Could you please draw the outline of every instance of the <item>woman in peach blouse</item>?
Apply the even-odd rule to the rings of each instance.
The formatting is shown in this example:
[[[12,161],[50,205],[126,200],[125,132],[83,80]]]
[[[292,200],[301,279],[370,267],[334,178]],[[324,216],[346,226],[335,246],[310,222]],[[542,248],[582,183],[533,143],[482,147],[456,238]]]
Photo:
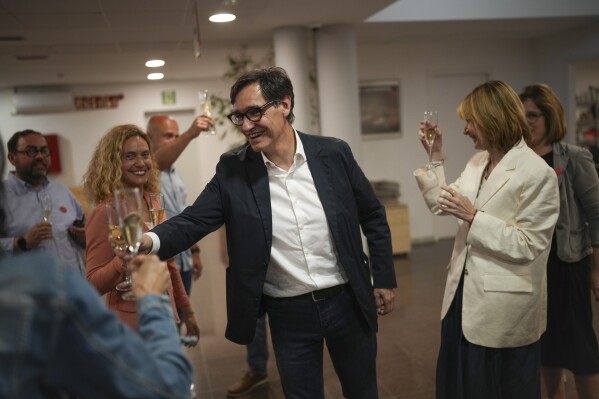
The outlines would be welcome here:
[[[159,172],[154,163],[147,135],[135,125],[121,125],[113,128],[101,139],[94,151],[87,171],[84,177],[84,188],[87,196],[96,206],[90,215],[86,228],[86,277],[101,295],[105,294],[108,307],[117,312],[122,321],[134,329],[137,329],[136,310],[136,303],[121,299],[122,292],[116,291],[115,286],[126,278],[122,252],[114,249],[109,238],[109,232],[106,214],[106,205],[113,203],[114,192],[119,189],[138,187],[142,195],[146,211],[144,215],[145,221],[149,222],[149,192],[159,192]],[[172,258],[167,263],[171,278],[171,285],[168,290],[175,318],[179,322],[175,307],[181,308],[188,336],[194,335],[199,336],[199,329],[188,297],[185,291],[176,265]]]

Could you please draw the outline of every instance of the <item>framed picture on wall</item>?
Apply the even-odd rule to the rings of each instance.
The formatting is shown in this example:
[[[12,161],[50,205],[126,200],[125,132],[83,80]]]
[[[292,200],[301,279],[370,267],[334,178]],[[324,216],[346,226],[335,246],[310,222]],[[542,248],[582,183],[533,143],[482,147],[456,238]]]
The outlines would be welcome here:
[[[360,83],[359,91],[361,128],[362,135],[366,137],[387,137],[388,134],[400,135],[400,86],[398,81],[369,81]]]

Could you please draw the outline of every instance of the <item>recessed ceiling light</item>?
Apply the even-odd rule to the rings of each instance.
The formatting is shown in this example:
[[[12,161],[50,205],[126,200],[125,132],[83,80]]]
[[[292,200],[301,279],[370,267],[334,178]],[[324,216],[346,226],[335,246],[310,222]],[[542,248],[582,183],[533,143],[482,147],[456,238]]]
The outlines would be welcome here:
[[[152,80],[158,80],[163,79],[164,75],[163,73],[151,73],[147,75],[147,79]]]
[[[228,22],[232,21],[236,19],[236,15],[229,13],[219,13],[213,15],[209,17],[209,21],[217,23],[221,23]]]
[[[153,60],[148,60],[145,64],[146,67],[160,67],[165,65],[165,60],[155,59]]]

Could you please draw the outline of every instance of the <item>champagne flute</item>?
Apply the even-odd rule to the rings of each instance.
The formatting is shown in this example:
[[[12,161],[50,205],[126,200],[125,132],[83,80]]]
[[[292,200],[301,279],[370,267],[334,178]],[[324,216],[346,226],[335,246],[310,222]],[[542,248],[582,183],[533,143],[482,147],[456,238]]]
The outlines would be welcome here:
[[[150,202],[149,207],[150,218],[150,222],[146,223],[147,227],[151,229],[157,225],[161,222],[164,216],[164,202],[162,193],[149,193]]]
[[[429,159],[428,166],[430,169],[432,166],[432,150],[436,135],[435,129],[437,128],[438,120],[438,116],[437,111],[424,111],[424,128],[425,140],[428,146],[428,155]]]
[[[41,212],[44,222],[48,222],[52,211],[52,201],[50,195],[46,190],[43,190],[38,193],[38,197],[41,207]]]
[[[204,115],[208,116],[212,116],[212,106],[210,98],[210,94],[208,90],[201,90],[198,94],[199,97],[200,107]],[[206,133],[210,135],[214,135],[217,133],[212,125]]]
[[[52,212],[52,199],[49,192],[46,190],[42,190],[38,192],[38,199],[40,203],[41,210],[41,214],[44,222],[49,222],[49,219]],[[57,252],[59,251],[56,243],[54,240],[54,233],[52,233],[52,237],[50,239]]]
[[[125,243],[126,252],[134,257],[137,253],[141,242],[143,231],[143,205],[139,188],[126,188],[124,189],[115,191],[115,201],[116,209],[120,225],[121,233]],[[136,300],[132,291],[126,291],[121,298],[125,300]],[[132,281],[128,269],[126,271],[126,281]]]
[[[115,249],[122,251],[127,250],[123,244],[123,239],[120,228],[118,216],[116,210],[114,206],[110,204],[105,204],[106,219],[108,228],[109,238],[115,242]],[[131,290],[131,279],[128,270],[128,262],[125,258],[123,261],[126,272],[125,280],[122,281],[115,286],[115,290],[124,292]]]

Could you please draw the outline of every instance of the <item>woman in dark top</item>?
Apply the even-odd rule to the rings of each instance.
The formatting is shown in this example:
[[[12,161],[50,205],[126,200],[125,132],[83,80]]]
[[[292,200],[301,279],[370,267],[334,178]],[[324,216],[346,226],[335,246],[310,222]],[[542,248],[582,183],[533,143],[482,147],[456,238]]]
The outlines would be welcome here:
[[[563,108],[555,93],[544,83],[526,86],[520,97],[524,106],[532,137],[530,147],[554,169],[558,177],[560,200],[560,212],[553,239],[547,267],[548,314],[547,329],[541,339],[541,355],[543,375],[547,392],[549,398],[565,398],[564,369],[568,369],[574,374],[579,398],[599,398],[599,347],[592,323],[591,291],[599,301],[599,180],[591,154],[586,149],[561,142],[566,133]]]

